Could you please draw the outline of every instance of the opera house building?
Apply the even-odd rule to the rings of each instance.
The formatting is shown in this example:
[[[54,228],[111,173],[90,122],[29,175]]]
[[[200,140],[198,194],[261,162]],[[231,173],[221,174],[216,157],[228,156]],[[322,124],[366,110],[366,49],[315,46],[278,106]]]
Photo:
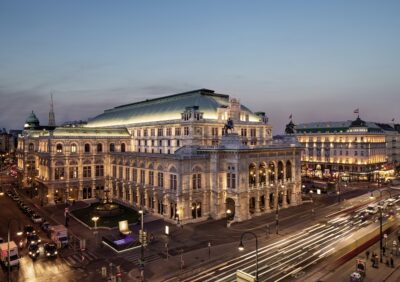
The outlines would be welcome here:
[[[264,112],[253,112],[228,95],[218,94],[208,88],[118,106],[107,110],[84,124],[57,126],[41,126],[33,111],[27,120],[23,134],[19,137],[17,155],[22,180],[25,186],[29,184],[37,188],[43,204],[49,205],[70,200],[91,200],[104,197],[105,191],[112,197],[113,201],[136,208],[143,208],[155,215],[172,222],[187,223],[230,216],[236,221],[247,220],[254,216],[299,204],[301,200],[301,145],[291,136],[278,141],[272,141],[272,129]]]

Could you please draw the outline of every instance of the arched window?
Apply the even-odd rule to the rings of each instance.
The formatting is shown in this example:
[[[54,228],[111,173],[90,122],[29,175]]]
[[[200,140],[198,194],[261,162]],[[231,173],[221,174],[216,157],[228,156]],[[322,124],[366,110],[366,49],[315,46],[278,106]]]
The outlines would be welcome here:
[[[254,164],[250,164],[249,167],[249,184],[251,187],[256,185],[256,166]]]
[[[76,144],[72,144],[71,147],[71,153],[77,153],[77,145]]]
[[[121,152],[125,152],[126,151],[126,147],[125,143],[122,143],[121,146]]]
[[[89,153],[90,151],[90,144],[85,144],[84,147],[84,151],[85,153]]]
[[[291,180],[292,176],[292,165],[290,161],[287,161],[286,164],[286,180]]]
[[[264,186],[266,183],[267,176],[266,171],[266,167],[265,163],[261,163],[259,167],[259,184],[262,186]]]
[[[113,143],[112,142],[109,146],[109,151],[111,152],[115,152],[115,144]]]
[[[271,183],[275,182],[275,164],[272,162],[270,162],[268,166],[269,182]]]
[[[57,144],[56,147],[56,152],[58,153],[62,153],[63,148],[61,144]]]
[[[283,180],[284,176],[284,166],[282,161],[279,161],[278,164],[278,180]]]
[[[102,144],[100,143],[98,144],[97,145],[97,152],[99,153],[103,151]]]

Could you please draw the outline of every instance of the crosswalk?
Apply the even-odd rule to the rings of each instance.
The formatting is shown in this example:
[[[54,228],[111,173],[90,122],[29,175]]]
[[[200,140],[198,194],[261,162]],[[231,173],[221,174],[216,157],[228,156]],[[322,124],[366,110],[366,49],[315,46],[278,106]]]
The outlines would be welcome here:
[[[66,257],[64,259],[68,264],[74,266],[79,265],[86,264],[94,260],[98,259],[98,256],[95,254],[89,251],[82,251],[84,252],[79,252]]]
[[[141,257],[141,255],[140,250],[136,250],[134,251],[125,253],[119,256],[130,262],[134,263],[135,265],[139,265],[139,261]],[[145,253],[144,259],[146,264],[151,262],[159,260],[161,258],[158,254],[154,254],[146,255]]]

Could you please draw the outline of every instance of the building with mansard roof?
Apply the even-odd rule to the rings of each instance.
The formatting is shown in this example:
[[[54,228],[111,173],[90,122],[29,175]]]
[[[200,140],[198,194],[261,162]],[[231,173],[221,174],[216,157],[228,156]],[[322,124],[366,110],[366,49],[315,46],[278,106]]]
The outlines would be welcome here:
[[[26,155],[30,156],[30,167],[42,201],[46,204],[73,199],[83,200],[104,197],[104,191],[110,190],[114,201],[137,208],[143,207],[150,212],[168,221],[186,223],[226,217],[228,213],[236,221],[243,221],[260,214],[270,212],[279,206],[283,208],[301,203],[300,153],[301,147],[294,138],[272,141],[272,129],[264,112],[252,112],[237,99],[206,89],[192,91],[124,105],[106,110],[85,124],[60,127],[50,130],[27,129],[19,139],[19,167],[26,176]],[[226,130],[228,120],[233,121],[233,130]]]
[[[285,133],[297,136],[298,140],[305,148],[302,158],[302,175],[316,177],[340,178],[344,180],[377,180],[383,178],[387,178],[394,173],[393,166],[387,166],[387,164],[393,164],[398,162],[400,158],[398,148],[400,144],[400,135],[393,125],[383,123],[367,122],[358,117],[352,121],[326,122],[318,122],[306,123],[295,125],[291,122],[290,127],[292,130]]]

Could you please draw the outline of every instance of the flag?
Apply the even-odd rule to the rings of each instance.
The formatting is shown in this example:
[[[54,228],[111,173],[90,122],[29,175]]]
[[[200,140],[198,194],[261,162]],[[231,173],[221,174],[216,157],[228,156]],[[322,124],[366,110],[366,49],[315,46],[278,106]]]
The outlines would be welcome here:
[[[292,119],[292,114],[290,114],[289,119]]]
[[[359,114],[359,108],[358,108],[354,110],[355,115],[356,114]]]
[[[392,122],[396,121],[395,120],[395,118],[392,118]]]

